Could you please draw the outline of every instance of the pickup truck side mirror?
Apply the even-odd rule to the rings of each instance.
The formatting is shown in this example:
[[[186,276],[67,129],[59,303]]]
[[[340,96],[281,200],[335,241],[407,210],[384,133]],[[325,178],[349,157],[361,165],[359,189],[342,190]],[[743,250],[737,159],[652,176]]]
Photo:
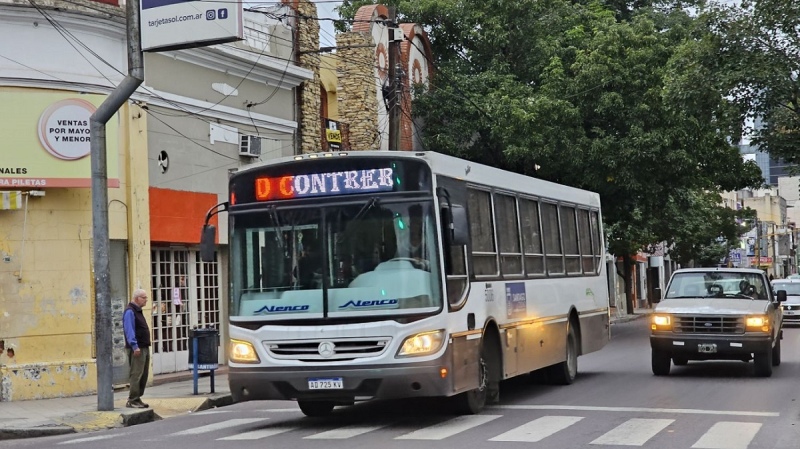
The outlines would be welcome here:
[[[787,294],[785,290],[778,290],[777,293],[777,298],[778,302],[785,302],[787,299]]]
[[[660,287],[655,287],[653,288],[654,296],[651,302],[654,303],[660,303],[662,298],[662,292]]]

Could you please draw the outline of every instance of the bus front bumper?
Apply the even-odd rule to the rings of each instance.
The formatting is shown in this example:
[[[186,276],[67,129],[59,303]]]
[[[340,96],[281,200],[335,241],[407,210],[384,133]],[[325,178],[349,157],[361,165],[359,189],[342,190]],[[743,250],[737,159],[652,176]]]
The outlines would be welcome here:
[[[442,363],[449,358],[442,357],[433,361],[395,365],[345,366],[327,368],[318,366],[310,367],[230,367],[228,375],[230,389],[234,402],[240,402],[254,400],[332,400],[346,403],[360,400],[442,396],[450,396],[453,392],[453,386],[449,364]],[[342,380],[342,389],[310,389],[309,379],[338,379]],[[447,376],[442,377],[441,368],[447,368]]]

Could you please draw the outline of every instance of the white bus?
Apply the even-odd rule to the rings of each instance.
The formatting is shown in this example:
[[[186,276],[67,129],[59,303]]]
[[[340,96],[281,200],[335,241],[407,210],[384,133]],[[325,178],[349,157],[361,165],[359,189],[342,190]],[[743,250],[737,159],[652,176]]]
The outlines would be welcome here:
[[[208,213],[200,251],[206,258],[214,256],[215,229],[207,221],[218,211],[227,210],[230,236],[229,383],[234,400],[294,399],[308,416],[328,415],[335,406],[376,398],[449,397],[461,413],[478,413],[487,402],[497,402],[501,380],[543,369],[557,383],[570,384],[577,377],[577,356],[601,349],[610,340],[609,313],[599,195],[431,152],[349,152],[296,156],[247,167],[231,175],[229,200]]]

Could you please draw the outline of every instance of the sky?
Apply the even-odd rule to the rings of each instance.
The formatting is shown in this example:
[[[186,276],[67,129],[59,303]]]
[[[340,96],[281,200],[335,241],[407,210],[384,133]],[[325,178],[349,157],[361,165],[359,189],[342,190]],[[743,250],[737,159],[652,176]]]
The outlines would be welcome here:
[[[334,2],[330,0],[311,0],[317,4],[317,13],[319,18],[339,18],[338,14],[333,9],[338,6],[342,3],[340,2]],[[321,27],[320,36],[320,46],[335,46],[334,36],[335,34],[333,24],[333,22],[324,20],[319,22]]]

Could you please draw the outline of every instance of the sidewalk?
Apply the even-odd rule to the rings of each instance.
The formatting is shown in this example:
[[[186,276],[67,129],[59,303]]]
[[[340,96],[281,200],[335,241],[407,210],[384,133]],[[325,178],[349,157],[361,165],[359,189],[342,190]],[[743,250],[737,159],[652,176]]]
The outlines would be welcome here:
[[[633,314],[626,314],[624,310],[612,310],[611,315],[611,325],[618,324],[636,320],[649,315],[653,312],[653,308],[639,308],[635,309]]]
[[[116,391],[114,395],[114,411],[97,411],[97,395],[75,397],[7,402],[0,403],[0,440],[46,436],[130,426],[169,417],[232,404],[232,399],[229,390],[226,369],[219,369],[215,376],[215,393],[210,393],[210,377],[207,372],[202,372],[198,382],[198,395],[193,395],[193,383],[190,372],[154,376],[154,384],[146,388],[143,400],[151,406],[147,409],[125,408],[128,393],[127,389]]]

